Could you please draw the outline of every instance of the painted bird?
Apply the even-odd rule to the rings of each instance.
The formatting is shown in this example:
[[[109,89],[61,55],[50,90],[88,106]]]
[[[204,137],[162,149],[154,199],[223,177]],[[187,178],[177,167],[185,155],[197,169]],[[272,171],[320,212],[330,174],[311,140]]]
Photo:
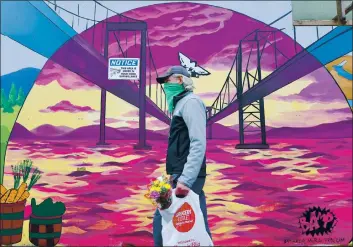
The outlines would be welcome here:
[[[210,75],[210,72],[199,66],[198,66],[196,61],[193,61],[185,55],[180,52],[179,53],[179,58],[181,65],[182,66],[188,70],[188,71],[191,75],[191,77],[194,77],[199,78],[199,76],[203,76]]]

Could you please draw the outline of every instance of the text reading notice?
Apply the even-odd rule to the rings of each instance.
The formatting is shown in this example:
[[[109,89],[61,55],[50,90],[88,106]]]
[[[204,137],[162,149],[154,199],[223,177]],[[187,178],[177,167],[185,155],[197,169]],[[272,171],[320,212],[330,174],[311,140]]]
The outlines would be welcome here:
[[[110,80],[138,80],[139,78],[139,71],[140,63],[139,58],[111,58],[109,59],[108,78]]]

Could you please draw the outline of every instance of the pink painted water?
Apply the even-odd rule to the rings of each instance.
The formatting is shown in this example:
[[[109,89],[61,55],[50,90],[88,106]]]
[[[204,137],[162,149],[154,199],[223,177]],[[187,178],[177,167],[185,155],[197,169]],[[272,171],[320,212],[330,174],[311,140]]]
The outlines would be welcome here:
[[[270,150],[234,150],[235,141],[213,140],[208,142],[207,156],[208,160],[208,175],[205,190],[207,198],[209,221],[215,245],[231,246],[264,244],[274,246],[295,245],[284,241],[307,241],[304,245],[314,245],[313,238],[303,235],[299,227],[299,217],[310,207],[317,206],[329,208],[337,217],[338,223],[330,234],[321,237],[336,239],[341,244],[347,244],[352,236],[352,138],[339,140],[272,140]],[[152,220],[154,209],[148,200],[143,197],[146,183],[164,173],[166,143],[159,141],[151,141],[153,151],[137,151],[132,148],[134,141],[114,141],[108,147],[96,148],[94,142],[11,142],[7,153],[6,164],[12,164],[29,157],[44,175],[30,194],[40,201],[48,197],[65,202],[67,210],[64,216],[64,226],[60,244],[67,245],[96,246],[119,245],[124,242],[147,246],[153,246],[152,229]],[[6,166],[5,184],[11,184],[10,165]],[[26,218],[31,213],[27,205]],[[87,170],[76,170],[83,167]]]

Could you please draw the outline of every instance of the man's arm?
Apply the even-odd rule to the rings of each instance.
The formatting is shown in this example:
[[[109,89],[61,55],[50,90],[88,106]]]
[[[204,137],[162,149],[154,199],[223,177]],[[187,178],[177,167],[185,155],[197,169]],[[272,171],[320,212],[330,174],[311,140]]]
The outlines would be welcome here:
[[[179,181],[188,187],[191,188],[197,177],[201,168],[204,158],[206,150],[206,110],[202,102],[202,101],[193,98],[188,100],[185,104],[181,112],[181,114],[187,126],[190,140],[190,145],[189,154],[181,176],[178,180]]]

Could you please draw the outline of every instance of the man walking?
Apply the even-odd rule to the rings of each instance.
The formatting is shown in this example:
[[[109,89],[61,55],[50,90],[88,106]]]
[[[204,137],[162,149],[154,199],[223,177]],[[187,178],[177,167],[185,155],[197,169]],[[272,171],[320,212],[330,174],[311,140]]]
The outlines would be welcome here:
[[[206,149],[206,107],[200,98],[193,93],[194,85],[189,73],[183,66],[173,66],[163,75],[157,78],[157,82],[163,85],[167,100],[169,111],[173,113],[172,118],[169,135],[166,163],[166,170],[167,174],[171,175],[173,180],[173,188],[176,188],[175,193],[177,197],[185,197],[188,193],[190,189],[199,195],[201,209],[204,217],[206,230],[212,239],[211,234],[208,226],[206,201],[203,189],[206,178],[206,159],[205,155]],[[162,218],[157,208],[154,216],[153,225],[154,246],[163,246],[162,235]]]

